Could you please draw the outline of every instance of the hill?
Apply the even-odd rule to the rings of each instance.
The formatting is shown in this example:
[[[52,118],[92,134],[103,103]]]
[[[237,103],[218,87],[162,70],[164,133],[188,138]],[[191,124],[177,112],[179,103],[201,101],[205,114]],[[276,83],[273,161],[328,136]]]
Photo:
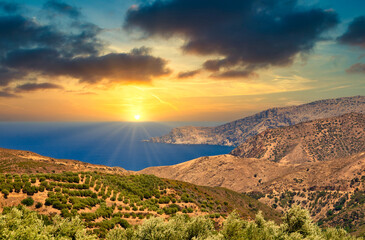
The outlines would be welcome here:
[[[315,221],[324,226],[340,226],[357,235],[365,234],[365,151],[348,157],[316,162],[307,162],[299,164],[278,163],[264,159],[244,158],[231,155],[223,155],[199,158],[173,166],[146,168],[140,173],[153,174],[157,176],[176,179],[201,185],[225,187],[248,195],[255,198],[277,210],[286,211],[295,204],[299,205],[308,210]]]
[[[151,174],[166,178],[181,180],[203,185],[226,187],[239,192],[258,191],[265,187],[281,191],[293,188],[336,186],[336,181],[345,178],[349,181],[357,174],[358,169],[362,169],[365,165],[365,155],[365,114],[352,113],[337,117],[316,120],[287,127],[267,130],[249,139],[243,144],[233,150],[231,154],[206,157],[203,157],[172,166],[154,167],[144,169],[140,173]],[[291,180],[295,178],[300,179],[300,184]],[[342,189],[347,185],[341,183],[338,187]],[[345,172],[338,176],[341,169]],[[349,166],[358,166],[352,168]],[[334,180],[331,176],[335,176]]]
[[[248,158],[256,158],[279,162],[297,163],[308,162],[322,161],[349,156],[353,154],[365,151],[365,114],[351,113],[342,116],[318,120],[302,123],[292,126],[267,130],[251,138],[233,150],[231,154],[237,156]]]
[[[146,168],[140,173],[153,174],[160,177],[175,179],[201,185],[225,187],[238,192],[242,192],[254,197],[278,210],[285,211],[293,205],[297,204],[309,210],[314,219],[325,226],[342,226],[361,235],[365,230],[365,137],[364,133],[365,125],[365,114],[351,113],[342,116],[312,121],[291,126],[267,130],[249,139],[230,154],[198,158],[187,162],[171,166]]]
[[[111,167],[100,165],[91,164],[75,160],[57,159],[40,155],[29,151],[15,150],[10,149],[0,148],[0,173],[20,173],[18,174],[26,173],[61,173],[67,171],[71,172],[90,171],[99,171],[107,173],[123,174],[127,174],[129,172],[123,168],[117,167]]]
[[[136,174],[120,168],[114,168],[93,165],[72,160],[60,160],[41,156],[32,152],[4,149],[0,149],[0,211],[9,211],[9,207],[16,206],[20,204],[26,205],[28,209],[35,211],[52,219],[56,215],[60,215],[64,218],[77,216],[85,222],[88,230],[103,239],[109,230],[118,227],[125,227],[142,223],[145,219],[155,216],[167,219],[179,213],[191,216],[207,216],[213,219],[218,227],[229,213],[236,209],[244,219],[252,220],[259,211],[263,211],[266,218],[280,222],[281,213],[251,197],[224,188],[192,185],[194,184],[159,178],[152,175]]]
[[[307,162],[300,164],[286,164],[276,163],[268,160],[251,158],[243,158],[227,154],[207,157],[203,157],[172,166],[154,167],[143,169],[139,173],[148,174],[152,174],[160,177],[174,179],[189,182],[200,185],[215,186],[228,188],[238,192],[251,192],[258,191],[267,193],[275,191],[282,192],[293,190],[311,189],[317,191],[317,190],[352,191],[351,182],[365,175],[365,152],[348,157],[333,159],[328,161],[316,162]]]
[[[248,138],[264,131],[268,129],[289,126],[308,121],[317,119],[334,117],[353,112],[361,113],[365,113],[365,96],[356,96],[354,97],[348,97],[333,99],[321,100],[302,105],[279,108],[274,108],[263,111],[254,115],[215,127],[194,127],[192,126],[173,128],[169,134],[159,137],[150,138],[149,142],[176,144],[203,144],[218,145],[237,146],[243,143]]]

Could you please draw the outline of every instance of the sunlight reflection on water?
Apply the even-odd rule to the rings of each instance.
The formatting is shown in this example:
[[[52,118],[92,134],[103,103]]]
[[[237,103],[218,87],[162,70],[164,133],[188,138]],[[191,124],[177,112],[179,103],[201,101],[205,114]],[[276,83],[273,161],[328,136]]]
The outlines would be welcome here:
[[[78,160],[96,164],[101,164],[111,166],[119,166],[129,170],[139,170],[151,166],[172,165],[196,158],[201,156],[214,155],[229,153],[233,148],[231,147],[200,145],[179,145],[161,144],[142,142],[142,140],[168,133],[172,127],[184,125],[199,125],[199,123],[140,123],[118,122],[96,123],[41,123],[19,122],[15,123],[3,122],[0,125],[0,147],[7,148],[33,151],[42,155],[58,158]],[[201,126],[207,123],[200,123]]]

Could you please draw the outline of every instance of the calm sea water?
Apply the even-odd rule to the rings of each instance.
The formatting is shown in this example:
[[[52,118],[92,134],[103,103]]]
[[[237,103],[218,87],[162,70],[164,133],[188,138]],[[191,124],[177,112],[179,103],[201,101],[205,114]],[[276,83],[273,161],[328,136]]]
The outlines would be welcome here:
[[[95,164],[101,164],[109,166],[119,166],[129,170],[140,170],[147,167],[153,166],[172,165],[203,156],[223,154],[229,153],[233,148],[221,146],[197,145],[177,145],[150,143],[142,142],[142,140],[168,133],[172,127],[184,125],[193,125],[186,123],[128,123],[122,122],[94,123],[51,123],[17,122],[13,123],[7,122],[0,122],[0,147],[14,149],[33,151],[42,155],[64,159],[73,159]],[[194,123],[194,125],[210,125],[206,123]]]

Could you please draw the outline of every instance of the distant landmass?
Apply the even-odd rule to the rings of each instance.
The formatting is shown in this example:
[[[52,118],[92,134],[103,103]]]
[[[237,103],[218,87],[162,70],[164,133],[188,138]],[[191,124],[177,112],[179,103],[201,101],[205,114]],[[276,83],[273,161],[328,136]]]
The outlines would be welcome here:
[[[215,127],[196,127],[192,126],[173,128],[169,134],[159,137],[149,138],[149,142],[175,144],[205,144],[216,145],[237,146],[245,142],[247,138],[254,136],[268,129],[289,126],[308,121],[317,119],[334,117],[353,112],[361,113],[365,113],[365,96],[355,96],[333,99],[321,100],[302,105],[279,108],[272,108],[254,115]]]

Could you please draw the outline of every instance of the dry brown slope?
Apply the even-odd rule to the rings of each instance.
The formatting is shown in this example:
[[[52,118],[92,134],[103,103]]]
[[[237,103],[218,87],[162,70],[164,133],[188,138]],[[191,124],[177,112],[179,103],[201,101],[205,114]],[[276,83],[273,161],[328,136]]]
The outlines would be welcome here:
[[[285,163],[296,163],[321,161],[349,156],[353,154],[365,151],[365,114],[352,113],[336,117],[311,121],[283,128],[270,129],[251,138],[241,145],[232,151],[232,155],[249,158],[256,158]]]
[[[175,144],[205,144],[218,145],[237,146],[242,143],[248,138],[264,131],[268,129],[294,125],[299,123],[317,119],[326,118],[337,116],[352,112],[365,113],[365,96],[356,96],[354,97],[348,97],[333,99],[321,100],[302,105],[279,108],[274,108],[263,111],[252,116],[247,117],[225,124],[215,127],[184,127],[174,128],[169,134],[159,137],[151,138],[150,141],[153,142]]]
[[[275,189],[279,191],[292,188],[336,186],[338,188],[346,188],[346,184],[341,183],[336,185],[334,181],[343,177],[349,181],[353,178],[346,178],[355,172],[356,168],[351,172],[338,176],[340,170],[347,169],[358,161],[358,165],[363,167],[365,163],[363,153],[365,149],[365,118],[363,114],[351,113],[342,116],[302,123],[292,126],[268,130],[250,139],[239,147],[232,151],[232,155],[221,155],[209,157],[203,157],[173,166],[147,168],[140,172],[152,174],[162,177],[180,180],[202,185],[225,187],[240,192],[268,189]]]
[[[123,168],[117,167],[111,167],[100,165],[96,165],[74,160],[58,159],[53,158],[39,155],[39,154],[28,151],[16,150],[0,148],[0,173],[26,173],[49,172],[47,173],[55,172],[57,173],[67,171],[73,172],[88,171],[99,171],[107,173],[123,174],[127,174],[129,172]]]
[[[157,167],[152,167],[144,169],[140,173],[157,175],[155,176],[189,182],[199,185],[214,186],[224,187],[235,191],[242,192],[256,190],[259,183],[259,179],[264,179],[264,181],[268,181],[286,174],[291,171],[291,167],[285,166],[279,166],[279,164],[264,160],[241,158],[229,154],[225,155],[222,155],[203,157],[179,164],[171,166]]]
[[[225,187],[240,192],[260,191],[269,192],[274,190],[279,192],[289,190],[300,190],[304,188],[317,190],[330,188],[334,189],[345,190],[349,189],[351,180],[356,176],[360,176],[365,175],[365,153],[359,153],[349,157],[334,159],[329,161],[317,162],[308,162],[301,164],[282,164],[262,159],[248,158],[242,158],[228,154],[208,157],[203,157],[173,166],[157,167],[147,168],[139,172],[146,174],[153,174],[159,177],[174,179],[188,182],[200,185]]]
[[[360,235],[365,231],[362,227],[365,221],[364,203],[365,189],[365,151],[348,157],[316,162],[307,162],[300,164],[288,164],[278,163],[264,159],[242,158],[231,155],[223,155],[199,158],[191,161],[173,166],[148,168],[143,170],[142,173],[153,174],[157,176],[187,181],[195,184],[213,186],[220,186],[240,192],[257,192],[253,194],[262,202],[279,210],[285,211],[293,204],[297,204],[309,210],[315,221],[325,222],[325,225],[346,227]],[[338,204],[345,198],[345,203]],[[328,212],[334,212],[331,217]]]

